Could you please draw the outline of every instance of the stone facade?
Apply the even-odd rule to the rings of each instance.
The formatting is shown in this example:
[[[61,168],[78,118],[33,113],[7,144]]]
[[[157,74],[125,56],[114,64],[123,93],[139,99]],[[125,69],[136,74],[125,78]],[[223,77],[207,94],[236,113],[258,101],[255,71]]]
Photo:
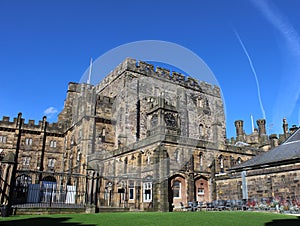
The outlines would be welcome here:
[[[45,118],[36,125],[32,120],[25,124],[20,117],[12,122],[5,116],[0,123],[0,148],[3,159],[1,165],[2,179],[8,178],[11,172],[9,168],[14,163],[8,159],[15,157],[17,145],[16,134],[21,131],[17,170],[24,173],[34,171],[46,173],[60,173],[67,176],[53,179],[62,186],[74,186],[86,196],[77,196],[76,202],[94,205],[98,207],[127,207],[131,209],[165,211],[169,211],[191,201],[209,202],[220,197],[220,187],[227,183],[238,185],[238,179],[230,178],[220,182],[219,177],[225,175],[230,168],[255,156],[263,150],[269,150],[274,142],[267,137],[264,120],[258,120],[259,129],[248,135],[244,134],[242,121],[236,121],[237,139],[226,140],[224,107],[220,92],[220,88],[168,70],[143,62],[127,58],[97,85],[69,83],[64,108],[58,117],[58,123],[48,124]],[[34,173],[30,178],[30,183],[39,184],[44,180]],[[2,192],[1,201],[5,201],[7,196]],[[69,176],[70,175],[82,176],[80,180]],[[18,123],[22,123],[21,128],[17,129]],[[237,192],[235,197],[240,198]],[[3,191],[5,185],[1,184]]]

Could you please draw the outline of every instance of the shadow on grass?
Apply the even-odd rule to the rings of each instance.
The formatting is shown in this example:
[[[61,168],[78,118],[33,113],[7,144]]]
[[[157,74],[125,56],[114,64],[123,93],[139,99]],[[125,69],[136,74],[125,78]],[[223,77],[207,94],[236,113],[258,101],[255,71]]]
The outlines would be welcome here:
[[[280,226],[284,225],[285,226],[293,226],[300,225],[300,217],[297,218],[299,219],[286,219],[274,220],[271,222],[265,224],[265,226]]]
[[[37,217],[39,218],[22,219],[18,220],[4,221],[0,221],[1,226],[94,226],[96,225],[87,224],[83,224],[75,222],[67,222],[65,221],[72,219],[70,218],[53,218],[41,217]]]

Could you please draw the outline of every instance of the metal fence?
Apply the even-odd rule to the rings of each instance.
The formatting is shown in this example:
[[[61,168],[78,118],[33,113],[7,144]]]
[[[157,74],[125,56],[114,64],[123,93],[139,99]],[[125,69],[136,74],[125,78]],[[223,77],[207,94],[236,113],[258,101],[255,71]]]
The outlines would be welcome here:
[[[27,172],[21,171],[23,172],[18,172],[16,179],[16,185],[14,189],[14,194],[12,198],[12,204],[17,207],[30,208],[34,207],[45,208],[53,207],[58,208],[70,208],[83,207],[86,202],[86,175],[73,175],[62,173],[55,173]]]

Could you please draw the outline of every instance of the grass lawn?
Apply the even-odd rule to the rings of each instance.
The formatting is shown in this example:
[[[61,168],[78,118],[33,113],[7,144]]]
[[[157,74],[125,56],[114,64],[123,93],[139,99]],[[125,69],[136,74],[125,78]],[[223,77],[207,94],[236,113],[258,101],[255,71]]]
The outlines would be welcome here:
[[[33,226],[37,225],[42,226],[69,226],[73,225],[84,226],[92,226],[107,225],[111,226],[116,225],[129,225],[133,226],[152,225],[174,226],[178,225],[183,226],[199,225],[204,226],[278,226],[282,225],[289,226],[300,225],[300,218],[295,216],[278,214],[255,212],[239,212],[184,212],[162,213],[158,212],[146,213],[141,212],[113,213],[83,214],[66,214],[44,215],[20,215],[4,218],[0,218],[0,226]]]

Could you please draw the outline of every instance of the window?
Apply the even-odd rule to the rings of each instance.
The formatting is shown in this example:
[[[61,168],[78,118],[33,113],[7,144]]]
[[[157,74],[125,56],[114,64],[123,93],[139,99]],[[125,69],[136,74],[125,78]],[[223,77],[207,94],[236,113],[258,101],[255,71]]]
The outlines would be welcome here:
[[[181,153],[179,149],[178,148],[175,152],[175,156],[176,162],[180,163],[181,161]]]
[[[55,148],[56,146],[56,140],[51,140],[50,142],[50,146],[51,148]]]
[[[7,139],[7,137],[5,136],[0,136],[0,143],[6,143]]]
[[[106,129],[104,128],[103,128],[100,135],[101,139],[101,142],[105,142],[106,138],[105,140],[106,133]]]
[[[204,128],[203,124],[200,124],[199,127],[199,136],[202,137],[204,136]]]
[[[173,187],[173,197],[176,198],[181,198],[181,182],[177,180],[175,182],[174,180]]]
[[[33,145],[32,144],[32,138],[26,138],[25,140],[25,144],[29,146]]]
[[[56,160],[53,158],[49,158],[48,161],[48,167],[51,169],[53,169],[55,165]]]
[[[31,157],[25,156],[22,158],[22,162],[23,166],[29,166],[30,164]]]
[[[151,202],[152,200],[152,182],[144,182],[143,185],[143,201],[146,202]]]
[[[150,165],[151,163],[151,153],[149,152],[147,152],[146,157],[147,164]]]
[[[204,195],[205,193],[204,188],[198,188],[198,195]]]
[[[203,155],[202,151],[199,155],[200,169],[202,169],[203,165]]]
[[[219,158],[220,165],[220,169],[221,173],[224,173],[224,157],[221,155]]]
[[[129,200],[134,200],[134,182],[133,181],[129,181]]]

